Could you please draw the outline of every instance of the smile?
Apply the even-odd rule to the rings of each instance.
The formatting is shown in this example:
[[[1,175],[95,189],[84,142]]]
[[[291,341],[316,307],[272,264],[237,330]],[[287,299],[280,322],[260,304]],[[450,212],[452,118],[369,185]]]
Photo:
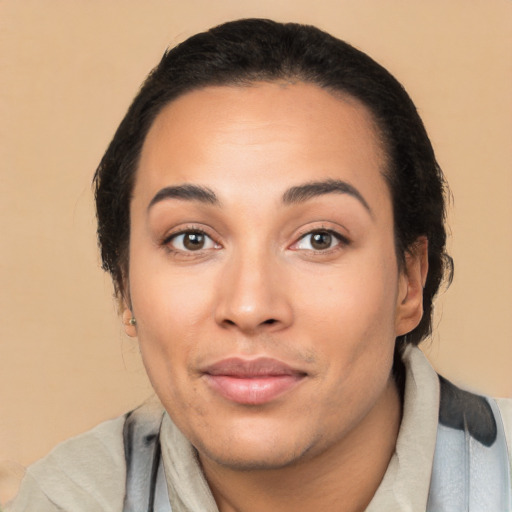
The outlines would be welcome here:
[[[306,377],[306,373],[293,368],[277,360],[268,358],[261,358],[254,360],[245,360],[238,358],[231,358],[219,362],[205,369],[203,376],[208,385],[212,390],[228,400],[236,403],[248,405],[261,405],[272,401],[293,388]]]

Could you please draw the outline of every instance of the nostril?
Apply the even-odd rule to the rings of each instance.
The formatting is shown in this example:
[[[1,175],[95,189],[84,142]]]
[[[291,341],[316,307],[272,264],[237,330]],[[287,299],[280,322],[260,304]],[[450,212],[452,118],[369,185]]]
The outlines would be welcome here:
[[[275,323],[277,321],[274,319],[269,319],[265,321],[264,320],[263,324],[271,325]]]

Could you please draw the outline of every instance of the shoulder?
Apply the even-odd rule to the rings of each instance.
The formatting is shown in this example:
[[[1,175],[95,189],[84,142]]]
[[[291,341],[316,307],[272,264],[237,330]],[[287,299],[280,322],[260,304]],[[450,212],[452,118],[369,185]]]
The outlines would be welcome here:
[[[85,433],[61,443],[48,455],[28,468],[17,497],[8,510],[13,512],[24,511],[78,511],[82,512],[122,510],[126,475],[123,436],[126,415],[105,422]]]
[[[498,406],[501,416],[505,426],[505,431],[510,442],[512,442],[512,399],[506,398],[495,398],[496,402]]]
[[[503,423],[508,447],[510,462],[512,471],[512,399],[498,398],[496,401]]]

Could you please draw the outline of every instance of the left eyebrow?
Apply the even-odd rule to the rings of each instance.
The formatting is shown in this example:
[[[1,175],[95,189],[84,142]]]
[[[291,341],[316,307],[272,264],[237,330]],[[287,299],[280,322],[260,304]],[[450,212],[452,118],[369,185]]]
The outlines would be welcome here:
[[[309,182],[302,185],[291,187],[283,194],[282,199],[283,203],[287,205],[295,204],[304,202],[316,197],[332,193],[347,194],[358,200],[371,215],[373,215],[372,211],[368,203],[363,196],[353,185],[341,180],[328,179],[326,180]]]

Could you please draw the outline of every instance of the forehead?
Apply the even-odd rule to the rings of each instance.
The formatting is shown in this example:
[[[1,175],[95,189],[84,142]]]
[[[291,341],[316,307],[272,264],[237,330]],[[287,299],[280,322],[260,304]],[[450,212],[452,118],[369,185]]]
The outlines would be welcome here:
[[[295,182],[299,183],[321,179],[340,179],[367,189],[373,188],[388,195],[383,177],[385,157],[371,113],[364,105],[352,98],[333,94],[315,85],[303,83],[270,83],[264,82],[242,87],[238,86],[209,87],[187,93],[167,105],[156,118],[144,142],[139,164],[134,197],[140,192],[149,195],[172,183],[195,183],[211,186],[225,194],[238,193],[244,183],[250,182],[253,193],[265,194],[269,186],[286,188]]]

